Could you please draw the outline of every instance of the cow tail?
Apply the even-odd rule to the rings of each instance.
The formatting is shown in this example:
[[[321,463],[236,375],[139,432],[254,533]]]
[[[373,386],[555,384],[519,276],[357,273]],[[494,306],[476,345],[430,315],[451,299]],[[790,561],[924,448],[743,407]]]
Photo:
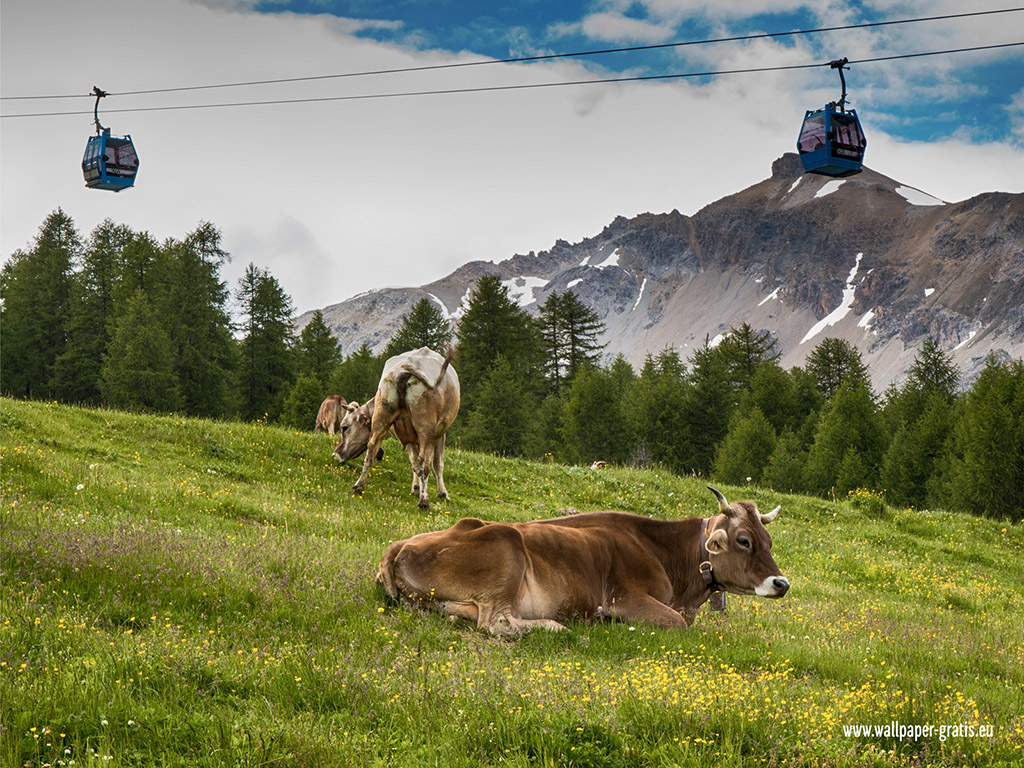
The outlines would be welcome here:
[[[403,370],[394,377],[397,393],[399,406],[403,408],[406,407],[406,396],[409,379],[414,375],[411,371]]]
[[[436,389],[444,378],[451,361],[455,353],[455,350],[453,346],[449,345],[446,356],[442,365],[440,373],[433,386]]]

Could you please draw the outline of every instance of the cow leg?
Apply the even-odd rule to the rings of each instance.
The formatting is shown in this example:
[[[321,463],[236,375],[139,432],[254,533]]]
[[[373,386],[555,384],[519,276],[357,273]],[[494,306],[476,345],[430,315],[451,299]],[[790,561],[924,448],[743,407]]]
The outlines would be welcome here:
[[[368,442],[361,474],[353,486],[353,495],[362,495],[371,468],[375,461],[382,442],[387,432],[387,427],[382,431],[373,430]]]
[[[415,495],[419,495],[419,488],[418,475],[416,471],[416,445],[411,443],[405,446],[412,470],[411,493]]]
[[[443,480],[444,462],[443,454],[446,435],[442,435],[435,441],[433,453],[433,469],[438,490],[437,495],[440,500],[447,500],[449,497]]]
[[[429,470],[428,453],[430,449],[427,439],[421,431],[418,443],[418,448],[416,454],[416,460],[413,466],[414,475],[418,477],[419,485],[418,489],[419,497],[419,501],[418,505],[420,509],[429,510],[430,506],[428,492],[428,484]]]
[[[638,621],[648,623],[667,628],[685,628],[692,624],[692,616],[688,622],[683,615],[651,596],[645,595],[631,595],[615,599],[607,612],[612,617],[625,621]]]
[[[522,619],[514,615],[510,608],[498,609],[494,606],[481,607],[478,622],[478,626],[496,636],[518,637],[524,633],[533,629],[545,629],[551,631],[561,631],[566,627],[556,621],[547,619]]]

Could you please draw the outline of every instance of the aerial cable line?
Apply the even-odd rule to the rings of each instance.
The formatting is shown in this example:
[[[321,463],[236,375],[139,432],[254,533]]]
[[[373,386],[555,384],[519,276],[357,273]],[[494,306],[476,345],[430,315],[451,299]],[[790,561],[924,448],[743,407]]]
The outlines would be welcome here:
[[[737,36],[636,46],[498,59],[488,59],[411,67],[361,71],[322,75],[282,78],[118,92],[110,92],[115,96],[145,95],[226,88],[319,81],[323,80],[452,69],[498,64],[520,63],[662,49],[726,42],[735,42],[897,25],[933,21],[948,20],[1024,11],[1024,7],[1019,7],[904,19],[768,33],[759,33]],[[91,94],[64,94],[66,95],[3,96],[0,100],[31,100],[91,97]]]
[[[349,95],[254,101],[128,108],[106,110],[105,114],[188,110],[346,101],[507,91],[573,86],[650,81],[796,70],[830,66],[831,62],[809,64],[800,64],[712,71],[549,82],[415,91],[391,92]],[[949,54],[1024,46],[1024,41],[998,44],[849,60],[848,64],[862,64]],[[4,118],[91,115],[90,111],[53,112],[0,115]]]

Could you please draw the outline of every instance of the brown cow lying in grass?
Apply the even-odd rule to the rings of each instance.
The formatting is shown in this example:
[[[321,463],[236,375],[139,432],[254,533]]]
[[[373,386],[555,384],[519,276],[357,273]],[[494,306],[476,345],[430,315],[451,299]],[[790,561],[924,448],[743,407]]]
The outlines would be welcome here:
[[[711,489],[719,499],[719,512],[715,516],[669,521],[618,512],[595,512],[568,517],[521,523],[486,522],[475,518],[462,519],[447,530],[421,534],[393,544],[385,551],[377,576],[390,596],[439,609],[445,615],[474,621],[494,635],[517,635],[534,627],[560,631],[563,619],[607,616],[628,621],[641,621],[664,627],[684,627],[692,624],[698,608],[717,590],[779,599],[790,587],[771,555],[772,541],[764,526],[778,515],[779,508],[762,515],[753,501],[728,502],[718,491]]]

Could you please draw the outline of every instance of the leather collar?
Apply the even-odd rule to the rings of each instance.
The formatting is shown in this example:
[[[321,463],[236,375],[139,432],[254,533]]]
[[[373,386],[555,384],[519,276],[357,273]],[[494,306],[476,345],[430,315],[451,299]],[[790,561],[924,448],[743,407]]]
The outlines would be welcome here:
[[[710,560],[710,554],[706,546],[707,539],[710,535],[710,527],[712,518],[704,518],[701,522],[701,530],[699,538],[699,555],[700,559],[699,568],[700,574],[706,587],[713,592],[720,592],[724,590],[715,578],[713,571],[713,566]]]

